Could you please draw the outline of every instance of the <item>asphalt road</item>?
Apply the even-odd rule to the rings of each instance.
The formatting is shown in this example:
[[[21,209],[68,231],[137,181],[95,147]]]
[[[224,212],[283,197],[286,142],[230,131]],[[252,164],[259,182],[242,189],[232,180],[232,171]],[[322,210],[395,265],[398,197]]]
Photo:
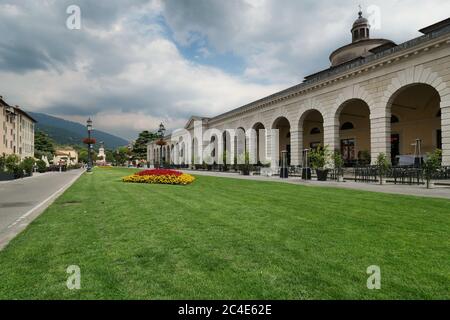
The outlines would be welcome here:
[[[32,221],[40,214],[80,176],[85,171],[80,169],[62,173],[57,172],[47,173],[28,178],[7,182],[0,182],[0,250]]]

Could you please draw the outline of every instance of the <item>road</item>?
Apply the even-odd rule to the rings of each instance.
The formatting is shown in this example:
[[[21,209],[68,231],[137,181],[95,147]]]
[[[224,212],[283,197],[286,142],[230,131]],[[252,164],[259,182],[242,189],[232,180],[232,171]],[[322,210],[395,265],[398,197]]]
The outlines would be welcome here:
[[[47,173],[28,178],[6,182],[0,182],[0,250],[6,246],[8,242],[24,229],[32,221],[38,216],[85,171],[81,169],[62,173],[56,172]]]

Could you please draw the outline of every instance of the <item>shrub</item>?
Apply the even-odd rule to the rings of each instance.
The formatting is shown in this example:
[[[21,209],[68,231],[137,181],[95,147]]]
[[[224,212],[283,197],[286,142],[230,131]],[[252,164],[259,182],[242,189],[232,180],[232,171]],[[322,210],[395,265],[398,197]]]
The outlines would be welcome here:
[[[390,164],[386,157],[387,156],[383,153],[380,153],[377,157],[376,163],[375,164],[377,167],[380,179],[380,186],[383,182],[383,178],[388,170],[390,166]]]
[[[20,165],[20,168],[28,175],[32,175],[35,163],[35,159],[31,157],[28,157],[24,159]]]
[[[8,156],[7,156],[5,160],[5,166],[7,171],[11,173],[12,173],[16,172],[18,168],[17,168],[20,162],[20,158],[16,155],[12,154]]]
[[[425,175],[427,188],[430,188],[430,182],[434,174],[437,172],[441,165],[442,154],[441,150],[437,149],[434,153],[430,154],[428,154],[428,159],[424,162],[423,167]]]
[[[38,160],[37,162],[36,160],[36,164],[38,172],[43,173],[45,173],[47,171],[47,167],[45,161],[41,160]]]

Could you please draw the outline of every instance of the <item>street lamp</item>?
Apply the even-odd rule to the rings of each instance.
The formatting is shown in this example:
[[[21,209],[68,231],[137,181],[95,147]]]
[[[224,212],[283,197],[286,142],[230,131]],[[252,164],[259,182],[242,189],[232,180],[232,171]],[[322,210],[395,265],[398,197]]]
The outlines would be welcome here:
[[[164,138],[166,130],[162,122],[159,127],[158,134],[158,135],[160,139],[159,143],[160,147],[160,160],[159,164],[160,168],[163,160],[162,155],[162,149],[165,144],[164,142]]]
[[[87,121],[88,139],[88,163],[87,172],[92,172],[92,166],[91,147],[91,132],[93,129],[92,120],[89,118]]]

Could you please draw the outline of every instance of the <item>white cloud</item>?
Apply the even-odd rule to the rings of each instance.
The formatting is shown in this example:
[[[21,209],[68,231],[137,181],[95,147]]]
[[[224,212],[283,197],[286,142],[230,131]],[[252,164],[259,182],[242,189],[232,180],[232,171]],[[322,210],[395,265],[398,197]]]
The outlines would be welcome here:
[[[82,11],[82,30],[72,32],[65,29],[65,7],[72,2],[68,0],[37,2],[26,0],[0,0],[0,29],[9,31],[0,40],[0,80],[2,84],[1,94],[12,104],[19,104],[32,111],[44,111],[82,122],[90,115],[94,116],[98,128],[132,139],[137,131],[155,129],[162,120],[172,129],[183,125],[190,115],[213,116],[258,99],[301,81],[303,76],[329,66],[328,55],[339,46],[349,42],[351,25],[356,16],[357,8],[353,1],[243,0],[164,0],[144,0],[78,1]],[[419,1],[383,1],[362,2],[365,6],[375,4],[381,7],[382,28],[372,36],[388,38],[400,42],[419,35],[417,29],[445,18],[450,9],[450,2],[442,0]],[[196,41],[198,58],[212,58],[216,51],[221,54],[231,53],[245,61],[243,74],[233,74],[217,67],[202,65],[186,58],[180,52],[177,46],[188,46]]]

